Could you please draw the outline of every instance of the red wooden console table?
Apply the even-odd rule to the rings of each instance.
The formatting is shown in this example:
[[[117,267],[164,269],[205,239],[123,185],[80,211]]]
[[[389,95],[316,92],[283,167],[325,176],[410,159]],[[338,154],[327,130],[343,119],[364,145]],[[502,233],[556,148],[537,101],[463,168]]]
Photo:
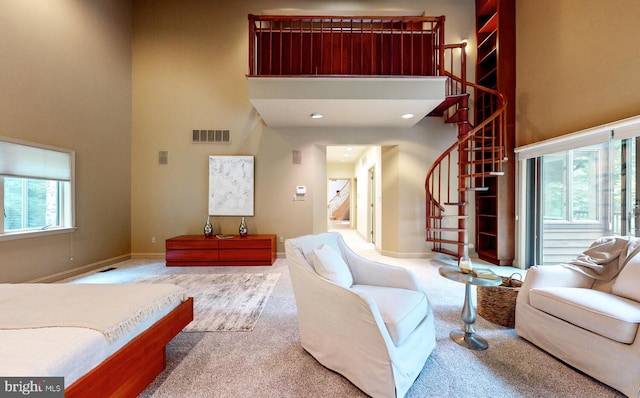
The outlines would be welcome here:
[[[207,238],[201,235],[185,235],[166,239],[166,266],[237,266],[272,265],[276,258],[276,235],[251,235],[241,238],[237,236],[220,239],[216,237]]]

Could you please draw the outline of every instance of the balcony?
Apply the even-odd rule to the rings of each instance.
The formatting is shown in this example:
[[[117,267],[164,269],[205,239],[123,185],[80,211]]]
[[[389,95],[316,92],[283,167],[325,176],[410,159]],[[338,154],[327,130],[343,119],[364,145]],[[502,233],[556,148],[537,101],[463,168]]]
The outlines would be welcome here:
[[[412,127],[445,99],[447,88],[447,82],[442,61],[445,52],[443,29],[444,17],[298,16],[249,16],[249,68],[248,81],[250,101],[267,125],[274,127]],[[321,113],[324,117],[320,119],[310,118],[312,113]],[[402,118],[407,114],[414,114],[412,118]]]

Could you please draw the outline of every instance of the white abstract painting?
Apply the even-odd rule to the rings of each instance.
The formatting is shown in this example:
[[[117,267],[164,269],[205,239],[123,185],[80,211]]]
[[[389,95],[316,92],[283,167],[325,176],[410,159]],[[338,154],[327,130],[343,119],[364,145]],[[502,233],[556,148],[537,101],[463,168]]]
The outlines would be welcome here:
[[[254,156],[209,156],[209,215],[218,216],[254,216]]]

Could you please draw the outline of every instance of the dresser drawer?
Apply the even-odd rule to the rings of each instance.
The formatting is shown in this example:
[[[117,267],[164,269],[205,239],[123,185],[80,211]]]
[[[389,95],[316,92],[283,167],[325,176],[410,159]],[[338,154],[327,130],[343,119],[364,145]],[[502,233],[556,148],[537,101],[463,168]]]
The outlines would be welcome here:
[[[267,239],[246,239],[238,238],[240,239],[226,240],[220,240],[219,245],[219,250],[240,249],[271,249],[272,245],[271,240]]]
[[[269,261],[269,265],[271,258],[271,249],[244,249],[240,250],[219,250],[219,261],[223,262],[228,261]]]
[[[166,251],[166,260],[170,262],[175,261],[200,261],[205,262],[218,261],[219,258],[217,250],[191,249],[174,249]]]
[[[166,249],[217,249],[219,245],[220,240],[214,237],[212,238],[195,238],[195,240],[193,236],[183,236],[179,237],[173,238],[166,240]]]

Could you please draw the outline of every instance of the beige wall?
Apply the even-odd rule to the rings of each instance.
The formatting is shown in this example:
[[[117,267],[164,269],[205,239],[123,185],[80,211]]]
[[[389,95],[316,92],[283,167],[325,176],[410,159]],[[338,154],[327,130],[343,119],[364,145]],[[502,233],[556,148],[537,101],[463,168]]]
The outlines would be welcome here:
[[[400,234],[399,230],[401,205],[400,198],[400,187],[401,175],[400,160],[401,156],[399,146],[385,146],[381,148],[381,163],[382,167],[381,174],[380,189],[382,206],[381,219],[382,228],[377,228],[377,232],[382,239],[384,249],[383,254],[394,253],[398,253],[400,248],[400,242],[406,241],[406,233]],[[421,214],[419,210],[416,214]],[[422,217],[424,220],[424,211]]]
[[[299,8],[302,3],[294,1],[230,2],[213,2],[204,0],[159,2],[148,0],[135,0],[134,4],[133,47],[132,249],[134,256],[164,256],[164,239],[181,234],[200,234],[206,218],[207,208],[207,160],[209,155],[236,154],[256,156],[255,216],[246,219],[251,233],[274,233],[286,238],[327,230],[327,167],[325,157],[325,145],[384,145],[397,146],[398,165],[405,168],[383,176],[383,181],[397,180],[391,183],[400,189],[391,204],[390,214],[402,214],[400,218],[390,217],[401,236],[379,240],[380,250],[423,254],[428,250],[424,240],[424,177],[429,165],[439,154],[430,150],[434,145],[455,138],[455,131],[438,119],[425,121],[408,130],[369,129],[275,129],[265,126],[248,101],[246,75],[248,71],[248,28],[247,13],[259,14],[264,9]],[[452,1],[404,1],[401,5],[404,10],[426,10],[428,15],[447,15],[446,37],[453,42],[470,36],[474,30],[473,0]],[[341,1],[304,3],[311,9],[360,10],[368,14],[380,9],[399,8],[398,2]],[[230,129],[232,137],[232,145],[190,144],[191,129]],[[213,221],[220,233],[237,233],[239,217],[215,217]],[[292,201],[295,185],[307,185],[305,201]],[[158,151],[169,151],[169,165],[158,165]],[[292,164],[292,150],[302,150],[302,164]],[[278,252],[285,251],[280,243]]]
[[[640,48],[637,43],[640,32],[638,21],[640,14],[640,2],[633,0],[602,1],[594,0],[575,1],[563,0],[518,0],[517,5],[517,53],[516,124],[517,140],[516,145],[520,146],[639,114],[640,107]]]
[[[129,3],[115,0],[95,1],[71,1],[5,0],[0,5],[0,135],[76,150],[76,217],[77,231],[69,234],[7,241],[0,241],[0,282],[15,282],[31,280],[54,274],[65,274],[68,270],[130,255],[130,230],[131,66],[131,9]]]
[[[130,254],[162,256],[164,238],[183,233],[200,233],[206,216],[207,156],[213,154],[247,154],[256,156],[256,216],[248,220],[251,233],[268,232],[290,237],[326,229],[326,167],[323,148],[327,145],[362,144],[395,147],[392,166],[382,178],[389,187],[399,187],[393,199],[381,203],[393,207],[382,221],[399,233],[383,235],[381,250],[400,254],[424,252],[423,178],[427,167],[450,141],[451,129],[430,118],[407,131],[295,131],[265,127],[247,100],[247,14],[269,9],[300,7],[301,2],[272,0],[260,2],[163,1],[134,0],[132,19],[129,3],[111,0],[98,2],[63,0],[40,2],[32,0],[8,0],[0,3],[0,115],[0,134],[77,150],[77,231],[73,234],[0,242],[0,282],[29,280],[107,261]],[[640,54],[635,41],[640,32],[636,19],[640,6],[636,0],[594,1],[520,0],[517,5],[517,146],[530,143],[637,114],[640,107]],[[468,38],[474,44],[473,0],[441,1],[402,1],[403,9],[425,10],[428,15],[446,15],[447,42]],[[336,10],[399,9],[397,1],[324,1],[309,3],[309,7]],[[202,128],[231,129],[233,144],[225,146],[189,144],[189,131]],[[231,217],[213,220],[221,232],[236,232],[239,219]],[[295,186],[304,184],[309,190],[305,201],[291,201]],[[169,151],[169,165],[158,165],[158,151]],[[292,150],[303,151],[302,165],[292,165]]]

